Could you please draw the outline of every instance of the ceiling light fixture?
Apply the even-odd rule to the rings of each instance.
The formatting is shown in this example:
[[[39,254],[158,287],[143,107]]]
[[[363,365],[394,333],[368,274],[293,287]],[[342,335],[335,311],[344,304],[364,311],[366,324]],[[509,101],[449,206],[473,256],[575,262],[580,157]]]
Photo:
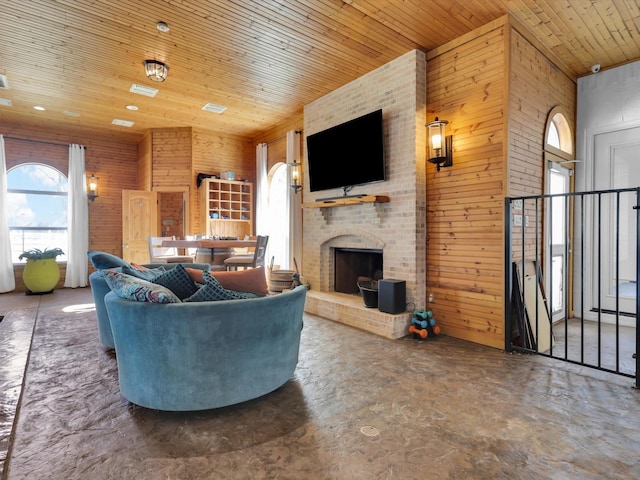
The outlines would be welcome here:
[[[158,31],[165,33],[169,31],[169,26],[165,22],[161,21],[156,24]]]
[[[163,82],[167,77],[169,71],[169,67],[165,64],[159,61],[153,60],[144,60],[143,63],[145,70],[145,72],[149,80],[157,82]]]

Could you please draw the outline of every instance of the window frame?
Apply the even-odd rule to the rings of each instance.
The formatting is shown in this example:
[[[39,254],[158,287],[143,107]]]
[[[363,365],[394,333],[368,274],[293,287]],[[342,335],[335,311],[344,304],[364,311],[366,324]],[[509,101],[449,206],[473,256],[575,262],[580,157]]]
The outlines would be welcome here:
[[[7,194],[39,195],[68,197],[68,177],[59,169],[54,166],[41,162],[24,162],[13,166],[7,171]],[[65,182],[66,191],[52,190],[37,190],[21,188],[11,188],[10,184],[9,175],[11,172],[21,168],[33,166],[50,170],[56,172]],[[14,264],[21,264],[26,262],[26,260],[21,260],[17,257],[24,251],[34,248],[53,248],[53,246],[42,245],[25,244],[23,233],[22,247],[18,251],[14,251],[15,243],[11,233],[16,231],[29,232],[53,232],[64,232],[68,240],[68,213],[66,209],[60,214],[64,216],[65,227],[57,226],[9,226],[9,230],[11,247],[11,255]],[[66,254],[55,260],[63,262],[66,261]]]

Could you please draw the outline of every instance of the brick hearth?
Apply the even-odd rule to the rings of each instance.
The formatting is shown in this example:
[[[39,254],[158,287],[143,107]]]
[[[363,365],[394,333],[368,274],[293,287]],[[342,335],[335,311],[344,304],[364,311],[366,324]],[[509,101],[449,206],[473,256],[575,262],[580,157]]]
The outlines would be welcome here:
[[[408,334],[412,314],[408,312],[395,315],[382,312],[376,308],[365,308],[362,296],[352,295],[335,292],[321,292],[310,290],[307,295],[305,307],[306,312],[382,336],[391,339],[402,338]]]

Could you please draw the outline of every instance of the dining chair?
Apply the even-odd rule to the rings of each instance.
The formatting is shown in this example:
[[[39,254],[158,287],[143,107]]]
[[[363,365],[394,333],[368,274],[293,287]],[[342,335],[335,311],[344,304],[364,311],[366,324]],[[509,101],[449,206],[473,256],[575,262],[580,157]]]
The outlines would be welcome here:
[[[268,242],[269,236],[262,236],[258,235],[256,239],[255,251],[251,254],[236,255],[223,260],[228,270],[236,270],[239,268],[254,268],[266,265],[265,264],[266,248]]]
[[[168,240],[174,240],[174,237],[160,237],[148,236],[150,263],[192,263],[195,259],[191,256],[178,254],[176,247],[166,247],[162,246],[163,241]]]

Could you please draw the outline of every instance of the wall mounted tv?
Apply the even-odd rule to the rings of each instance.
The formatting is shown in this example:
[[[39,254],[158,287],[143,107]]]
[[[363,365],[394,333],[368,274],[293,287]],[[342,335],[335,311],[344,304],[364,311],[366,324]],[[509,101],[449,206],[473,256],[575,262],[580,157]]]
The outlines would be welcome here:
[[[378,110],[308,136],[306,140],[307,144],[308,174],[311,192],[340,188],[344,189],[344,197],[353,186],[376,182],[385,181],[384,133],[383,129],[382,110]]]

